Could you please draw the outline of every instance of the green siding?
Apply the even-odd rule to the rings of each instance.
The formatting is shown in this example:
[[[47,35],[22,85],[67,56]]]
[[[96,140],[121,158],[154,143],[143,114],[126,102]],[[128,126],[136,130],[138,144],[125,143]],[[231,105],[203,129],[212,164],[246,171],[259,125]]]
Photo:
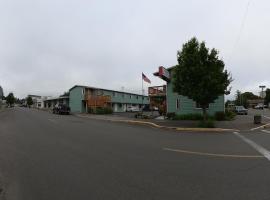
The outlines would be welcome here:
[[[142,101],[142,96],[140,95],[124,93],[120,92],[116,92],[103,90],[103,94],[111,96],[112,102],[113,103],[118,103],[135,104],[149,104],[149,97],[144,96]],[[130,97],[131,95],[131,99]]]
[[[98,95],[102,95],[107,96],[105,95],[111,96],[112,104],[115,104],[117,108],[117,112],[122,112],[126,111],[126,107],[127,105],[136,104],[136,105],[141,104],[149,104],[149,97],[145,96],[143,97],[140,95],[124,93],[125,92],[119,92],[102,89],[95,89],[95,94]],[[83,90],[86,88],[82,86],[76,86],[70,90],[70,100],[69,105],[71,109],[71,112],[78,112],[83,113],[81,112],[86,112],[86,109],[84,103],[84,97]],[[131,99],[130,97],[131,94]]]
[[[70,106],[71,112],[85,112],[85,109],[83,105],[84,96],[83,91],[84,88],[82,87],[76,87],[71,90],[70,91],[69,108]]]
[[[167,83],[167,113],[174,112],[177,114],[189,114],[202,113],[202,109],[198,108],[196,108],[196,102],[189,98],[178,94],[173,92],[173,87],[172,82],[168,82],[170,83]],[[223,111],[223,113],[225,108],[224,105],[224,95],[221,96],[219,96],[217,100],[216,99],[214,103],[209,104],[209,108],[207,111],[207,112],[209,115],[213,115],[217,112],[219,111]],[[178,98],[179,100],[179,107],[177,110],[176,106],[176,102]]]

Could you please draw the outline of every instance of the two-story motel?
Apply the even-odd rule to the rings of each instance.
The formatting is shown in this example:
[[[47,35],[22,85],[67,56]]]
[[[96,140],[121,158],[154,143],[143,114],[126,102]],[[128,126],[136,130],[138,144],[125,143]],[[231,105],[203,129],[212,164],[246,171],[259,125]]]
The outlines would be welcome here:
[[[141,108],[144,106],[149,104],[149,97],[147,96],[131,93],[106,89],[77,85],[76,85],[69,90],[69,105],[72,112],[78,112],[82,113],[84,112],[88,112],[88,109],[96,107],[111,107],[113,110],[113,112],[125,112],[128,106],[132,106],[134,107]]]

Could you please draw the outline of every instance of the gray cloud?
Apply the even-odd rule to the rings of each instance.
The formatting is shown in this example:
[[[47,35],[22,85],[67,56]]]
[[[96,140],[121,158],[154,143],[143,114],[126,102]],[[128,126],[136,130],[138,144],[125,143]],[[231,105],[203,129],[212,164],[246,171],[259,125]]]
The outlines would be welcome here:
[[[177,0],[159,1],[150,0],[146,1],[102,0],[97,1],[79,0],[0,0],[0,83],[4,89],[5,93],[12,91],[19,97],[25,97],[28,93],[46,95],[56,95],[60,94],[76,84],[83,84],[120,90],[123,85],[128,91],[140,92],[142,71],[152,80],[153,85],[164,83],[152,75],[159,65],[169,67],[176,64],[176,53],[187,40],[194,36],[206,41],[208,46],[217,48],[226,64],[228,70],[232,72],[234,80],[233,85],[233,94],[236,89],[258,92],[258,85],[263,83],[270,87],[269,76],[270,72],[268,50],[270,43],[268,37],[270,33],[268,26],[270,18],[269,10],[270,4],[267,0],[252,1],[240,39],[234,47],[248,0],[233,1],[229,0],[181,1]]]

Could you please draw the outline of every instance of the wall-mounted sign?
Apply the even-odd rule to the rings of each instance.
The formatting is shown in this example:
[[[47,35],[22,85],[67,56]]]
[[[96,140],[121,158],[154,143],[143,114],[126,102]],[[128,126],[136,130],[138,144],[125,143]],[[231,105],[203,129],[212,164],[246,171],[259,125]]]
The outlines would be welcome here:
[[[166,81],[169,81],[170,79],[170,75],[169,71],[162,66],[160,66],[159,69],[159,77]]]

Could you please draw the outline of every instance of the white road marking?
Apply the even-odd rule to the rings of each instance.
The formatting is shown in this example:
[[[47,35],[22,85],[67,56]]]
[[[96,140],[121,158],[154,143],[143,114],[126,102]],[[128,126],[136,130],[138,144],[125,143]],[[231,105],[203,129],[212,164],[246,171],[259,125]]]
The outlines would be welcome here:
[[[266,149],[263,147],[259,145],[253,141],[249,139],[237,132],[235,132],[233,133],[237,136],[252,147],[257,151],[263,155],[264,157],[270,161],[270,152]]]
[[[270,124],[270,123],[267,123],[267,124],[257,127],[250,129],[252,131],[263,128],[266,126],[269,126]]]
[[[268,130],[261,130],[261,131],[266,133],[270,133],[270,131]]]
[[[270,119],[270,117],[264,115],[262,116],[268,119]]]

